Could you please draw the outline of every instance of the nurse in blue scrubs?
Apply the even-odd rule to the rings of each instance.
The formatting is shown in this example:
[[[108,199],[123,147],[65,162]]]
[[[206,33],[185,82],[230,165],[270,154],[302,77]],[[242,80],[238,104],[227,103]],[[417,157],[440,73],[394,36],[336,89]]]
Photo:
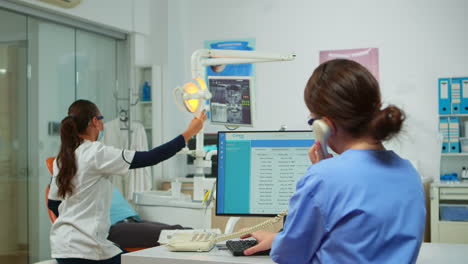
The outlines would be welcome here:
[[[290,200],[289,213],[283,231],[276,233],[261,231],[250,234],[260,242],[257,246],[245,250],[246,256],[271,247],[270,257],[277,263],[415,263],[423,237],[426,216],[424,193],[420,176],[410,162],[400,157],[394,152],[385,148],[382,142],[398,134],[405,119],[404,112],[394,105],[382,106],[381,95],[378,82],[366,68],[356,62],[341,59],[324,62],[314,71],[305,88],[304,99],[313,119],[321,119],[331,128],[331,135],[326,143],[332,150],[341,155],[333,157],[325,157],[318,142],[310,149],[309,156],[313,164],[298,182],[295,193]]]

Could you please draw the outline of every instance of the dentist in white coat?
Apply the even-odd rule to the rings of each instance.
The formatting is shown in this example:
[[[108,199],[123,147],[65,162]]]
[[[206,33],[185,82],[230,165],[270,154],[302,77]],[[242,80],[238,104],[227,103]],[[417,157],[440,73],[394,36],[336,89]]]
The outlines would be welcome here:
[[[54,165],[54,174],[48,199],[62,201],[59,207],[59,216],[52,226],[50,236],[52,255],[60,264],[89,264],[93,263],[114,264],[119,264],[122,250],[107,239],[110,226],[110,220],[109,216],[113,187],[107,176],[117,174],[128,175],[128,170],[154,165],[175,155],[179,150],[183,148],[188,140],[202,129],[206,116],[204,112],[198,117],[193,119],[185,132],[168,142],[151,150],[142,152],[118,149],[104,145],[96,140],[103,134],[103,117],[95,104],[86,100],[77,100],[69,107],[68,116],[62,120],[60,133],[61,137],[61,147]]]

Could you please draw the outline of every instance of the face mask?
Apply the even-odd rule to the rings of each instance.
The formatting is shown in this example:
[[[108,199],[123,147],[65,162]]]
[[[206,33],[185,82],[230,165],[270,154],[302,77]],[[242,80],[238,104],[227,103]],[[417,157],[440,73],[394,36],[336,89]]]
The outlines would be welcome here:
[[[99,133],[97,140],[100,141],[101,141],[104,135],[104,130],[100,130]]]

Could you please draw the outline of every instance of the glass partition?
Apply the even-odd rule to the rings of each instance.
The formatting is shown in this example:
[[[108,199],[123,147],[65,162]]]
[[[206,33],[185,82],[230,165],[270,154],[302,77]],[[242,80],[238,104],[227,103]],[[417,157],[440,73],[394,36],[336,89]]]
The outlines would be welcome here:
[[[0,10],[0,132],[0,210],[6,217],[0,217],[0,263],[22,264],[28,262],[28,223],[27,218],[28,214],[27,189],[28,183],[27,164],[28,152],[27,123],[28,119],[27,112],[27,93],[26,70],[27,60],[26,51],[27,29],[26,25],[27,21],[26,16]]]
[[[0,204],[0,211],[9,215],[0,219],[0,263],[19,264],[33,263],[51,258],[50,253],[49,235],[51,223],[47,213],[45,190],[51,178],[45,162],[48,157],[57,155],[60,144],[59,130],[61,121],[67,114],[68,106],[78,98],[88,99],[96,103],[107,120],[117,118],[119,109],[113,94],[116,89],[118,70],[123,80],[128,80],[128,54],[126,42],[84,31],[74,28],[0,9]],[[128,85],[122,82],[122,87],[117,92],[116,97],[125,98],[129,95]],[[118,58],[122,61],[122,65],[117,66]],[[127,111],[129,105],[123,105]]]
[[[68,106],[75,100],[75,29],[37,19],[30,18],[28,22],[29,56],[31,75],[29,85],[30,98],[29,103],[30,131],[36,131],[30,134],[29,142],[30,152],[30,175],[29,179],[30,185],[29,191],[30,197],[29,203],[30,221],[31,260],[36,261],[50,258],[49,232],[51,223],[47,213],[45,201],[45,190],[50,181],[51,177],[45,162],[48,157],[55,156],[58,152],[60,144],[59,128],[61,120],[67,115]]]
[[[106,37],[80,30],[76,30],[76,54],[77,80],[76,95],[77,99],[88,99],[96,104],[105,118],[105,122],[109,121],[117,117],[116,107],[116,100],[114,97],[114,91],[116,91],[116,73],[117,69],[116,64],[116,40]]]

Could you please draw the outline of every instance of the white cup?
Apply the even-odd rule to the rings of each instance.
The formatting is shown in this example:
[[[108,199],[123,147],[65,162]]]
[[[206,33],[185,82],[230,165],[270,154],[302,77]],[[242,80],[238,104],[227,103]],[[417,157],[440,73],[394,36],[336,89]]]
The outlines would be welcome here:
[[[177,180],[171,183],[171,187],[172,197],[177,198],[181,197],[180,196],[181,191],[181,187],[182,183]]]

